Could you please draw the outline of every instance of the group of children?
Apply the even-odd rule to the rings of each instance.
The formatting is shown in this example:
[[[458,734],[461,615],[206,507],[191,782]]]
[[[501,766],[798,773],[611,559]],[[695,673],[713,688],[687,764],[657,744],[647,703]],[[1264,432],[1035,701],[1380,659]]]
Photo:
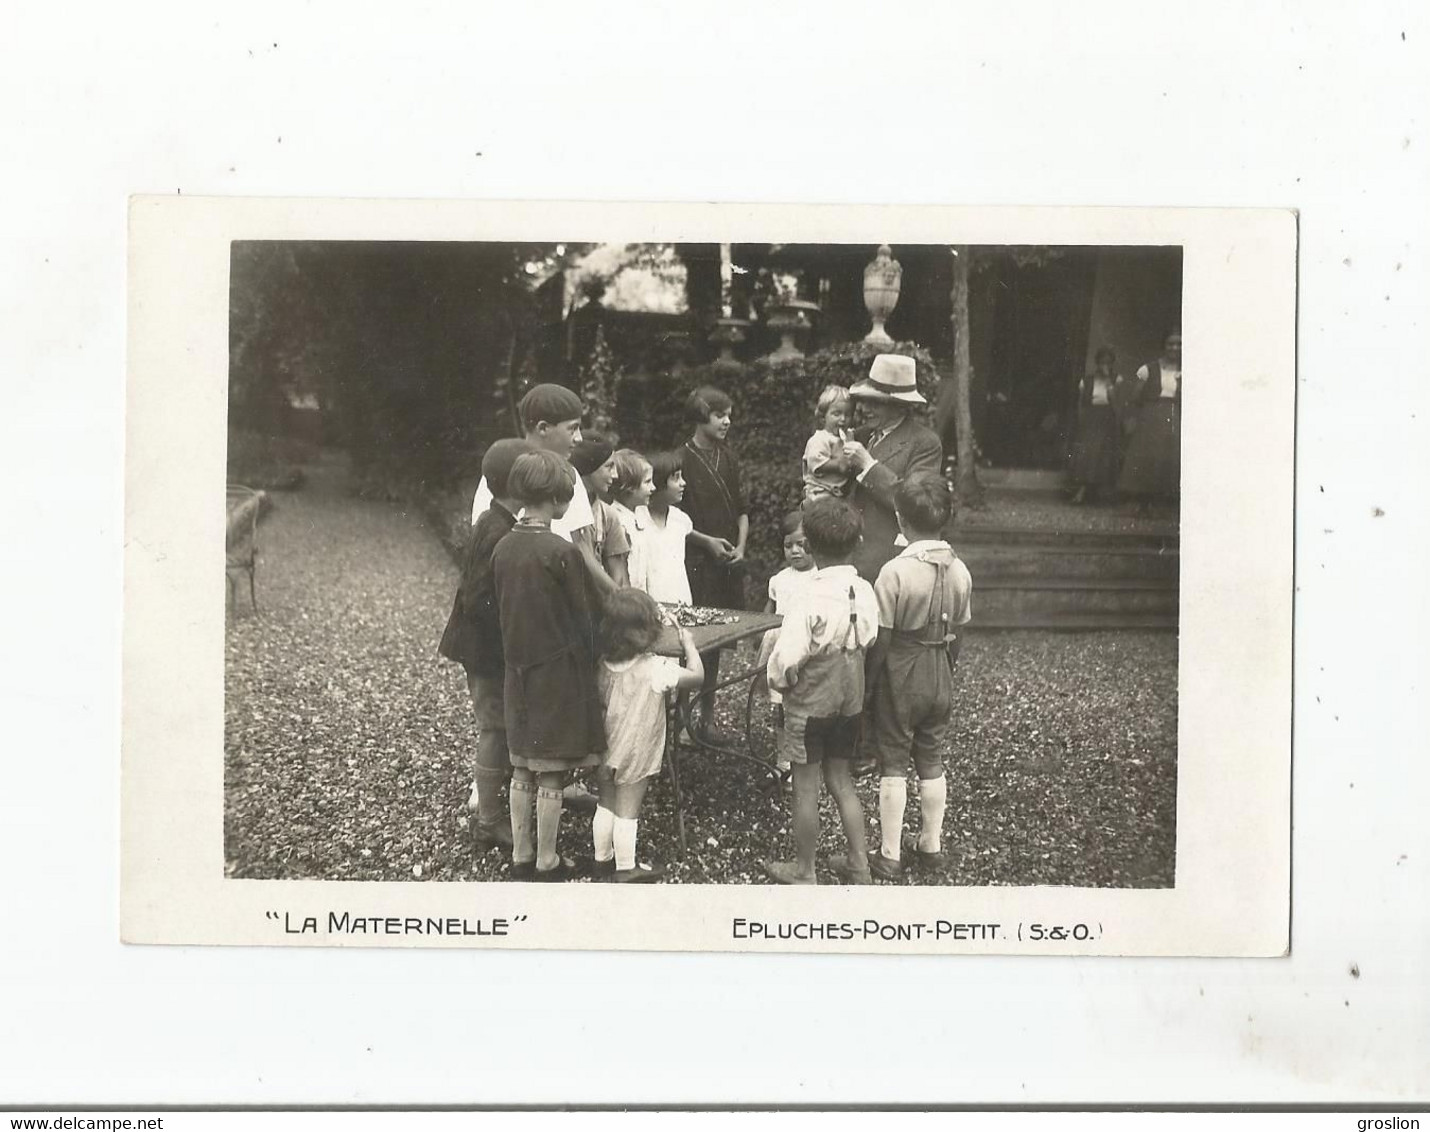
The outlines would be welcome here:
[[[464,666],[480,735],[470,808],[478,848],[509,847],[514,878],[556,882],[577,875],[577,864],[556,850],[563,807],[573,803],[572,771],[587,767],[597,789],[592,835],[594,876],[620,883],[656,880],[663,869],[636,856],[639,813],[648,784],[662,770],[668,694],[700,688],[697,728],[708,743],[726,741],[713,722],[719,653],[701,654],[660,603],[741,608],[748,522],[737,459],[728,445],[731,399],[713,387],[696,390],[687,403],[693,433],[681,449],[646,456],[581,432],[582,402],[563,386],[541,385],[519,405],[525,440],[497,440],[485,453],[461,581],[439,651]],[[969,620],[969,574],[941,537],[952,511],[949,489],[941,477],[911,478],[895,494],[907,546],[869,585],[849,562],[860,541],[860,512],[846,500],[853,482],[841,455],[850,399],[834,386],[819,398],[817,430],[804,454],[805,505],[784,520],[785,567],[769,583],[769,607],[784,619],[764,645],[770,695],[780,702],[778,757],[792,778],[796,858],[766,865],[773,880],[814,884],[820,784],[827,785],[839,809],[848,851],[830,864],[846,884],[900,876],[905,858],[937,867],[946,788],[940,753],[951,707],[957,628]],[[861,741],[880,761],[880,846],[867,852],[863,816],[849,765]],[[908,847],[901,837],[910,751],[920,779],[921,833]],[[683,656],[679,661],[653,652],[665,625],[677,628]],[[500,796],[509,779],[509,815]]]
[[[858,510],[833,495],[815,498],[784,521],[786,567],[770,581],[770,607],[783,614],[782,624],[770,644],[766,672],[772,696],[779,699],[778,756],[792,770],[795,858],[766,864],[770,878],[784,884],[815,884],[820,788],[827,787],[838,809],[846,851],[825,863],[847,885],[901,878],[905,860],[934,871],[945,865],[941,836],[948,789],[942,754],[953,704],[953,667],[959,651],[961,627],[971,619],[971,577],[943,536],[952,514],[951,490],[941,477],[911,476],[894,491],[904,548],[882,567],[873,585],[858,575],[851,561],[860,543],[861,521]],[[879,845],[867,848],[864,815],[850,768],[861,748],[873,754],[879,770]],[[908,766],[911,754],[919,782],[920,829],[916,837],[904,837]]]
[[[496,441],[485,452],[461,580],[439,651],[464,666],[480,734],[472,792],[473,836],[479,848],[509,847],[513,877],[548,881],[568,879],[577,867],[555,850],[563,807],[583,800],[584,791],[572,791],[571,771],[588,767],[597,787],[592,827],[595,872],[621,883],[658,879],[661,867],[636,861],[638,813],[649,779],[659,772],[665,740],[665,695],[676,690],[703,688],[698,726],[711,743],[724,739],[712,723],[716,656],[700,657],[688,632],[677,627],[684,655],[681,662],[651,652],[664,626],[675,622],[659,603],[713,602],[727,595],[743,555],[748,526],[735,458],[724,443],[730,420],[730,399],[717,389],[698,390],[691,398],[694,432],[684,448],[645,456],[579,429],[584,408],[576,394],[558,385],[538,385],[519,404],[525,439]],[[687,513],[686,453],[713,474],[707,487],[697,477]],[[509,817],[500,797],[509,777]]]

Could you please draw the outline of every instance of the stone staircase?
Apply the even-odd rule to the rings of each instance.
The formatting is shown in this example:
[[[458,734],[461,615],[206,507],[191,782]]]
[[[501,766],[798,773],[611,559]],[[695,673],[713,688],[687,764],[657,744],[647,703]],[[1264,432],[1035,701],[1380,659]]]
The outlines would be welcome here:
[[[1179,536],[1159,530],[1109,531],[1066,531],[990,526],[970,526],[960,530],[953,544],[973,575],[974,593],[972,630],[1041,629],[1080,631],[1122,629],[1176,631],[1178,624]]]

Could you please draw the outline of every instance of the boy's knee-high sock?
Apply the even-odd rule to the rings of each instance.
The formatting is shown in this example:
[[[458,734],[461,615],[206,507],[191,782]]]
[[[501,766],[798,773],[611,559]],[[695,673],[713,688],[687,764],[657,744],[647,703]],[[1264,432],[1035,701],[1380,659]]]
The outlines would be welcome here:
[[[538,787],[536,794],[536,856],[538,868],[552,868],[559,858],[556,849],[562,809],[562,790]]]
[[[613,826],[613,843],[617,872],[632,869],[636,866],[636,848],[638,819],[629,819],[614,817]]]
[[[931,779],[921,779],[919,785],[919,795],[921,814],[921,827],[918,839],[918,848],[924,852],[937,853],[941,851],[941,830],[946,808],[947,774]]]
[[[904,776],[885,776],[880,778],[879,791],[879,801],[881,852],[885,858],[896,862],[900,860],[902,832],[907,801],[907,782]]]
[[[617,820],[614,812],[599,804],[593,816],[592,831],[594,858],[597,862],[611,861],[614,851],[614,824]]]
[[[514,779],[510,787],[510,804],[513,841],[512,858],[515,863],[529,863],[535,859],[536,853],[534,838],[535,833],[534,810],[536,788],[533,782]]]

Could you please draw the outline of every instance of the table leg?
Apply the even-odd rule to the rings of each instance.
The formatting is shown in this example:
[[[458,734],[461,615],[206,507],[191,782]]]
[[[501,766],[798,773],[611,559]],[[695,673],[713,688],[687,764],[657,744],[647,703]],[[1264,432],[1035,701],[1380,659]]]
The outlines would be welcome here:
[[[667,727],[666,760],[669,772],[676,814],[679,850],[682,857],[686,854],[687,843],[683,809],[683,798],[680,781],[678,764],[679,746],[679,732],[683,723],[677,700],[672,702],[668,712]]]

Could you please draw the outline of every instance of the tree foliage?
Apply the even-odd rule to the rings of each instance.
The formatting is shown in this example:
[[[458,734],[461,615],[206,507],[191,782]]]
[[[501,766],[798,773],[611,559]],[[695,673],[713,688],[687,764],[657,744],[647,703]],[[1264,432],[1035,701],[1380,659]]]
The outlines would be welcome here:
[[[581,395],[586,408],[585,425],[608,436],[613,432],[616,418],[617,404],[622,373],[605,339],[604,328],[598,325],[593,346],[581,369]]]
[[[555,246],[526,244],[327,242],[236,242],[232,253],[230,343],[230,414],[234,424],[279,433],[290,390],[314,395],[322,409],[326,439],[350,450],[362,490],[391,497],[446,484],[469,473],[487,441],[512,429],[510,413],[535,325],[531,264],[551,258]]]

